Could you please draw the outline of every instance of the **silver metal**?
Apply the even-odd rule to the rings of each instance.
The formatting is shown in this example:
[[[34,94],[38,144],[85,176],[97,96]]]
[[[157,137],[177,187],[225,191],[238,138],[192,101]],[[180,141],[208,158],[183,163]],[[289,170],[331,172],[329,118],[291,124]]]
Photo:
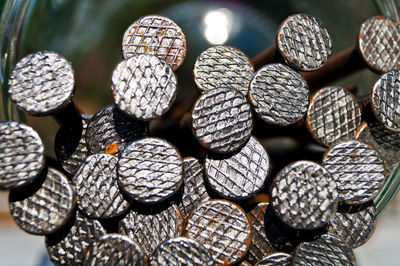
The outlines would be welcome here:
[[[122,50],[124,59],[127,59],[135,55],[142,54],[152,54],[164,60],[175,70],[179,69],[185,60],[187,51],[187,43],[185,35],[181,28],[173,21],[167,17],[156,15],[148,15],[140,18],[130,25],[124,34],[122,44]]]
[[[94,266],[101,265],[134,265],[139,266],[146,265],[146,259],[143,251],[139,244],[127,237],[122,235],[116,234],[108,234],[99,237],[99,238],[91,243],[88,251],[85,255],[83,261],[83,265],[90,265]]]
[[[105,153],[110,145],[116,144],[117,148],[117,153],[120,153],[126,145],[136,139],[143,137],[146,132],[146,124],[143,122],[135,120],[122,112],[115,106],[108,106],[97,112],[91,119],[87,127],[86,136],[86,141],[88,149],[91,154],[100,153]]]
[[[324,234],[319,239],[309,242],[304,242],[299,245],[295,250],[293,254],[292,261],[292,265],[356,265],[356,259],[354,255],[353,251],[348,245],[340,239],[335,236]]]
[[[356,248],[362,245],[370,238],[374,231],[376,224],[377,220],[376,211],[376,207],[373,201],[369,201],[366,206],[361,205],[351,205],[344,210],[342,210],[336,214],[335,218],[331,220],[329,229],[329,233],[336,235],[346,242],[351,248]],[[358,207],[362,206],[362,208]]]
[[[267,256],[255,264],[257,266],[289,266],[292,257],[290,254],[284,253],[274,253],[272,254]]]
[[[81,166],[73,176],[72,181],[77,193],[77,204],[80,211],[88,217],[96,219],[102,219],[116,217],[128,210],[130,204],[123,196],[119,189],[117,181],[117,169],[118,159],[114,156],[107,154],[94,154],[87,157]]]
[[[52,262],[57,265],[76,265],[82,263],[83,256],[85,249],[89,247],[90,242],[91,242],[100,236],[106,234],[105,230],[102,226],[99,221],[88,219],[78,212],[76,212],[76,216],[72,217],[65,227],[50,235],[46,236],[45,241],[48,254]]]
[[[356,130],[362,124],[361,110],[354,96],[345,89],[340,87],[328,87],[319,90],[312,96],[307,113],[306,122],[306,126],[313,138],[323,145],[329,146],[339,141],[344,140],[354,139]]]
[[[278,49],[287,64],[296,69],[302,71],[312,71],[324,66],[332,52],[332,41],[330,36],[324,25],[314,17],[304,14],[296,14],[290,16],[283,21],[279,27],[276,36],[277,40],[276,41]]]
[[[230,88],[235,89],[245,95],[247,95],[250,80],[254,74],[254,68],[249,57],[240,50],[234,47],[220,45],[211,47],[204,51],[196,60],[193,71],[194,80],[199,90],[203,93],[215,88]]]
[[[384,74],[376,81],[372,89],[371,98],[370,97],[372,110],[379,121],[384,124],[384,126],[393,131],[400,132],[400,70],[395,70],[391,71]]]
[[[298,229],[315,229],[320,228],[327,224],[334,216],[336,212],[338,201],[338,194],[335,181],[329,172],[323,167],[315,162],[307,161],[298,161],[288,165],[277,174],[272,185],[271,192],[271,204],[273,209],[277,215],[284,223],[293,228]]]
[[[0,189],[10,189],[20,187],[32,182],[42,171],[45,164],[44,147],[42,141],[36,131],[30,127],[21,123],[15,122],[2,122],[0,125]]]
[[[62,125],[58,131],[55,138],[54,145],[55,152],[57,159],[60,163],[65,171],[72,174],[76,171],[78,167],[86,158],[89,154],[86,143],[86,133],[87,127],[92,115],[88,114],[82,114],[81,117],[82,118],[81,122],[77,125],[72,126],[68,124]]]
[[[358,47],[363,59],[370,69],[378,73],[382,73],[393,70],[399,67],[400,61],[400,57],[398,49],[400,42],[399,24],[392,20],[392,19],[381,16],[375,16],[362,23],[358,38]]]
[[[191,157],[187,157],[183,159],[183,180],[184,178],[183,187],[183,194],[181,199],[178,204],[181,210],[184,217],[186,218],[192,211],[195,208],[202,202],[211,199],[206,189],[204,181],[203,168],[198,159]]]
[[[125,113],[137,119],[146,121],[160,117],[167,112],[172,105],[175,99],[177,91],[177,79],[171,67],[164,61],[153,55],[147,55],[136,55],[119,63],[113,72],[112,79],[111,89],[116,105]]]
[[[236,151],[247,142],[250,137],[253,126],[253,122],[250,104],[245,97],[239,92],[235,90],[227,88],[219,88],[208,91],[200,96],[193,107],[192,116],[192,129],[194,135],[201,145],[215,152],[222,153],[228,153]]]
[[[52,114],[66,107],[71,101],[74,89],[74,73],[71,64],[62,56],[54,52],[44,51],[39,51],[26,56],[17,63],[9,78],[9,89],[10,99],[15,103],[18,108],[31,115],[42,116]]]
[[[202,203],[192,212],[188,219],[186,229],[186,236],[197,241],[210,251],[212,257],[215,263],[229,265],[236,263],[245,255],[250,247],[252,235],[251,225],[249,219],[243,210],[237,205],[231,202],[223,200],[211,200]]]
[[[148,138],[150,137],[135,141],[128,145],[121,154],[118,166],[118,181],[121,189],[137,201],[145,203],[154,203],[159,202],[168,198],[175,194],[179,189],[183,182],[183,162],[179,153],[175,147],[167,141],[157,138]]]
[[[360,204],[368,201],[374,198],[379,192],[383,185],[385,178],[385,170],[383,160],[376,150],[371,146],[355,140],[341,142],[331,147],[327,152],[326,152],[322,161],[322,165],[330,172],[337,185],[337,189],[339,193],[339,199],[349,204]]]
[[[249,261],[254,264],[262,259],[266,256],[277,251],[272,247],[272,246],[266,234],[266,226],[264,223],[266,213],[269,203],[267,202],[261,202],[253,209],[248,213],[252,226],[253,233],[252,242],[249,250],[248,257]]]
[[[267,123],[279,125],[283,126],[292,124],[300,120],[305,116],[309,102],[309,91],[307,83],[299,73],[284,65],[277,63],[266,65],[258,70],[251,80],[248,95],[250,101],[257,115]]]
[[[209,252],[206,248],[199,243],[191,239],[184,237],[179,237],[177,238],[169,239],[161,244],[155,249],[153,253],[149,259],[149,265],[154,266],[161,265],[159,266],[168,265],[199,265],[197,266],[205,265],[210,266],[215,265]]]
[[[184,221],[182,214],[179,209],[175,204],[173,204],[166,209],[153,211],[151,208],[147,208],[148,210],[139,212],[131,211],[120,221],[119,227],[119,231],[124,234],[137,241],[142,247],[146,255],[148,256],[163,242],[169,239],[181,236],[183,231]]]
[[[255,137],[250,137],[249,141],[243,146],[239,152],[231,156],[222,158],[215,158],[209,155],[205,157],[204,167],[206,175],[206,179],[211,188],[223,197],[231,199],[244,199],[252,197],[263,188],[267,180],[270,170],[270,162],[269,155]]]
[[[48,235],[62,228],[67,222],[73,213],[76,201],[75,192],[70,182],[63,174],[52,168],[48,168],[44,181],[40,184],[35,183],[27,187],[20,189],[10,191],[9,200],[9,208],[14,220],[21,229],[31,234],[40,235]]]

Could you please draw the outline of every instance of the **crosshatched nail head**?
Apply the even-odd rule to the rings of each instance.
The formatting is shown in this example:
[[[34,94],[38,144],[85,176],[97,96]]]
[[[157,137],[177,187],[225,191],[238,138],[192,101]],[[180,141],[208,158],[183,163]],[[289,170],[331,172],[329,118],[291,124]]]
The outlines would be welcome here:
[[[273,266],[277,265],[284,266],[289,266],[291,261],[292,257],[290,254],[284,253],[273,253],[263,258],[254,265],[259,266]]]

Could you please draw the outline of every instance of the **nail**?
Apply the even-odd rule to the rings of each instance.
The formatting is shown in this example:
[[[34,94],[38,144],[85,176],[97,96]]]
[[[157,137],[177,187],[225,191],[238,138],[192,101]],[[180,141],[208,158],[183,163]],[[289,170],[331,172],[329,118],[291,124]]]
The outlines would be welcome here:
[[[246,254],[250,246],[252,234],[251,229],[251,225],[249,219],[243,210],[237,205],[231,202],[224,200],[211,200],[202,203],[192,212],[188,219],[186,229],[186,236],[197,241],[209,250],[215,263],[228,265],[233,264],[241,260]],[[235,220],[235,227],[233,227],[230,221]]]
[[[149,265],[153,266],[162,265],[178,265],[183,263],[187,265],[205,265],[210,266],[215,265],[209,252],[204,246],[197,242],[191,239],[184,237],[180,237],[166,240],[158,246],[154,251],[149,260]]]
[[[268,48],[256,56],[252,60],[256,70],[267,64],[277,62],[284,62],[293,68],[300,71],[313,71],[320,68],[325,65],[328,59],[331,54],[332,46],[331,38],[324,25],[314,17],[304,14],[296,14],[290,16],[283,21],[279,27],[276,34],[276,44]]]
[[[290,265],[290,264],[292,257],[290,254],[284,253],[273,253],[263,258],[258,262],[254,265],[258,266],[277,265]]]
[[[0,127],[0,189],[13,189],[21,187],[34,181],[40,174],[43,170],[45,165],[45,160],[44,147],[41,139],[34,129],[21,123],[15,122],[1,122]]]
[[[77,205],[80,211],[85,215],[93,219],[105,219],[119,216],[128,210],[130,204],[123,196],[119,189],[117,181],[117,169],[118,159],[114,156],[107,154],[95,154],[87,157],[79,169],[75,173],[72,179],[72,182],[77,194]]]
[[[83,258],[83,265],[138,265],[146,265],[146,260],[145,255],[142,249],[139,244],[128,237],[122,235],[116,234],[108,234],[101,236],[96,240],[90,243],[88,251]]]
[[[127,59],[135,55],[144,54],[149,54],[154,55],[166,61],[172,68],[175,71],[181,67],[185,60],[187,52],[187,43],[185,34],[179,26],[173,21],[167,17],[156,15],[150,15],[141,17],[128,27],[124,34],[122,42],[122,51],[124,59]]]

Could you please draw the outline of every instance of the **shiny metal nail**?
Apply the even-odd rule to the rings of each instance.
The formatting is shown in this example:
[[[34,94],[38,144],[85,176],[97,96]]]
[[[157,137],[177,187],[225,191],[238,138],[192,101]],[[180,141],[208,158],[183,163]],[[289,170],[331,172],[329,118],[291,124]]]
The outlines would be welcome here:
[[[152,138],[148,137],[133,142],[127,146],[120,156],[118,167],[118,181],[120,188],[135,200],[144,203],[156,203],[165,200],[175,194],[179,189],[183,182],[183,161],[177,149],[171,144],[165,140],[157,138]]]
[[[290,254],[284,253],[273,253],[263,258],[254,265],[259,266],[289,266],[291,261],[292,257]]]
[[[31,234],[40,235],[48,235],[62,228],[67,222],[73,213],[76,201],[74,189],[68,179],[60,172],[52,168],[48,168],[47,172],[40,178],[45,180],[37,180],[33,183],[20,189],[11,190],[9,196],[9,208],[14,220],[21,229]]]
[[[243,210],[237,205],[231,202],[224,200],[211,200],[202,203],[192,212],[188,219],[186,229],[186,236],[197,241],[210,251],[214,261],[218,264],[230,265],[239,261],[247,252],[250,246],[252,235],[251,225],[249,219]]]
[[[171,66],[174,71],[180,68],[180,66],[184,63],[187,52],[187,43],[185,34],[179,26],[172,20],[166,17],[158,15],[148,15],[140,18],[130,25],[124,34],[122,42],[122,51],[124,59],[127,59],[133,56],[141,54],[149,54],[154,55],[166,61]]]
[[[309,242],[304,242],[299,245],[294,252],[293,255],[291,264],[296,265],[356,265],[356,259],[352,249],[344,242],[339,238],[335,236],[324,234],[319,239]]]
[[[222,196],[229,199],[244,199],[252,197],[262,189],[267,182],[267,178],[270,172],[270,161],[269,156],[259,141],[255,137],[250,137],[249,141],[240,150],[240,151],[231,156],[227,157],[219,158],[208,155],[205,157],[204,167],[206,175],[206,179],[211,188],[217,193]]]
[[[128,59],[121,62],[117,65],[113,73],[112,78],[111,90],[116,104],[122,111],[138,120],[149,120],[159,118],[169,110],[175,100],[177,92],[177,79],[171,67],[164,61],[153,55],[142,54],[133,56]]]
[[[339,200],[346,202],[348,204],[360,204],[368,201],[374,198],[379,192],[382,187],[385,180],[385,169],[383,161],[378,152],[371,146],[361,142],[353,140],[341,142],[330,147],[323,157],[322,164],[331,174],[337,185],[337,190],[339,193]]]
[[[193,71],[194,80],[199,90],[203,93],[216,88],[230,88],[235,89],[245,95],[247,95],[250,80],[254,74],[254,69],[249,57],[240,50],[234,47],[219,45],[217,46],[213,46],[204,51],[196,60]]]
[[[295,229],[305,229],[307,230],[320,228],[326,225],[334,216],[336,212],[338,201],[338,195],[336,183],[330,173],[323,167],[315,162],[307,161],[297,161],[287,166],[279,172],[275,178],[271,188],[271,205],[277,216],[287,225]]]
[[[149,259],[149,265],[153,266],[160,265],[206,265],[208,266],[215,265],[209,252],[206,248],[199,243],[191,239],[184,237],[180,237],[167,240],[162,243],[156,248],[152,254]]]
[[[135,240],[141,245],[146,255],[148,256],[163,242],[169,239],[178,237],[182,235],[184,224],[184,220],[181,211],[174,203],[166,208],[159,209],[154,206],[145,206],[143,210],[132,210],[120,221],[119,230],[122,234],[126,235]]]
[[[114,156],[107,154],[95,154],[87,157],[81,166],[75,173],[72,178],[72,182],[77,194],[77,205],[80,211],[87,216],[94,219],[103,219],[116,217],[128,210],[130,203],[125,199],[118,186],[117,179],[117,169],[118,159]]]
[[[192,112],[192,130],[195,137],[201,145],[210,150],[219,153],[228,153],[236,151],[247,142],[250,137],[253,126],[253,119],[250,105],[246,98],[240,92],[233,89],[225,88],[217,88],[206,92],[199,97],[194,105]]]
[[[139,266],[146,265],[146,260],[145,255],[142,249],[139,244],[128,237],[123,235],[115,234],[108,234],[99,237],[99,238],[91,243],[88,250],[83,259],[83,265],[91,265],[95,266],[100,265],[135,265]]]
[[[28,126],[17,122],[2,122],[0,125],[0,189],[11,189],[20,187],[32,182],[43,170],[45,163],[44,147],[41,139],[35,130]]]
[[[99,153],[118,154],[123,150],[126,145],[134,140],[142,137],[146,134],[147,128],[146,123],[139,121],[133,119],[121,111],[115,106],[107,106],[96,113],[89,121],[86,132],[86,141],[88,150],[92,154]]]
[[[345,140],[354,139],[357,128],[362,124],[361,110],[354,96],[352,95],[345,89],[340,87],[328,87],[319,90],[312,96],[307,113],[306,124],[308,130],[314,139],[324,146],[329,146],[339,141]]]
[[[77,212],[63,228],[50,235],[46,236],[45,240],[47,252],[52,262],[58,265],[72,265],[81,264],[82,262],[84,251],[92,241],[107,233],[98,220],[88,219],[78,212]]]
[[[305,116],[309,102],[309,94],[308,85],[299,73],[284,65],[278,63],[267,65],[258,70],[252,79],[250,83],[248,96],[256,114],[267,123],[283,126],[293,124],[300,120]]]

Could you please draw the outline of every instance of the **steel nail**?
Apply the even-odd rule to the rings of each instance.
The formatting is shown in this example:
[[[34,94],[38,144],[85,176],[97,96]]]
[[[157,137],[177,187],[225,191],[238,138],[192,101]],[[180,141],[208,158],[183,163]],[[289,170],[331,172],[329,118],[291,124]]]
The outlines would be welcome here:
[[[291,261],[292,257],[290,254],[284,253],[273,253],[263,258],[254,265],[257,266],[263,266],[274,265],[289,266]]]

